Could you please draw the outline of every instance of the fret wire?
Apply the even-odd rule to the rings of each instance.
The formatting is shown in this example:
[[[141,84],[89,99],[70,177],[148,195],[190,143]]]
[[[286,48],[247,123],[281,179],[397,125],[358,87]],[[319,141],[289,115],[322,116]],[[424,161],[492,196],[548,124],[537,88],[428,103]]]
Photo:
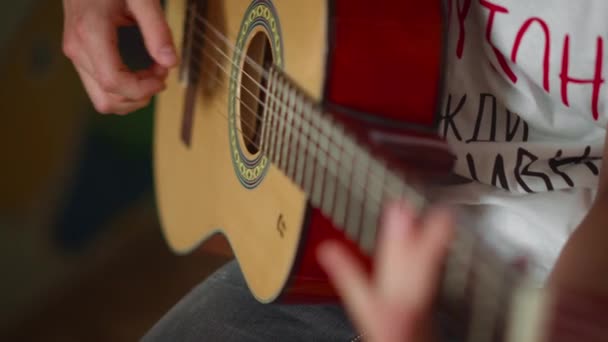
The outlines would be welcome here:
[[[285,124],[285,139],[282,145],[282,155],[281,159],[280,168],[282,170],[288,175],[288,149],[290,145],[290,140],[296,137],[292,137],[292,129],[294,113],[295,101],[295,89],[290,89],[288,96],[288,109],[286,112],[287,118]]]
[[[268,157],[269,148],[270,142],[270,127],[271,123],[270,110],[270,104],[272,99],[266,95],[265,100],[266,105],[263,110],[264,115],[263,120],[264,123],[262,127],[262,132],[261,147],[263,152],[265,156],[268,160],[268,162],[271,162]],[[269,90],[270,92],[274,91],[275,86],[274,81],[272,77],[268,80]]]
[[[273,72],[272,78],[274,85],[274,93],[273,96],[269,96],[273,99],[270,102],[270,107],[268,111],[270,115],[270,127],[268,131],[270,135],[269,134],[268,155],[267,153],[268,159],[272,164],[274,161],[272,158],[272,152],[274,148],[276,139],[277,114],[276,108],[277,102],[277,98],[274,94],[277,94],[281,91],[280,86],[281,86],[280,82],[281,82],[276,72]]]
[[[278,99],[276,96],[272,96],[273,98],[270,113],[271,111],[271,126],[270,130],[271,138],[271,142],[269,148],[269,152],[268,156],[271,162],[275,164],[275,154],[276,146],[278,118],[278,114],[275,106],[277,105]],[[283,87],[283,82],[282,78],[278,77],[278,73],[274,72],[273,73],[274,82],[276,82],[275,93],[280,93]]]
[[[315,173],[315,184],[312,195],[313,201],[317,206],[321,207],[323,196],[323,192],[325,181],[325,171],[327,168],[327,155],[322,153],[318,155],[317,161],[317,165]],[[321,129],[316,137],[318,145],[320,150],[328,144],[323,143],[327,140]],[[320,127],[322,127],[326,121],[326,118],[319,115],[313,115],[313,123]]]
[[[269,156],[273,164],[277,164],[277,157],[276,153],[279,137],[279,132],[281,121],[281,113],[282,107],[279,105],[281,100],[280,95],[284,87],[283,80],[279,77],[277,72],[276,77],[277,86],[273,95],[274,99],[273,103],[272,114],[273,122],[271,128],[273,137],[270,151]]]
[[[362,202],[360,194],[351,192],[350,196],[348,198],[347,212],[346,219],[346,223],[345,230],[347,235],[353,240],[359,242],[359,226],[362,206],[361,203]]]
[[[287,175],[289,178],[294,179],[296,178],[295,169],[297,158],[298,143],[300,139],[301,135],[301,122],[300,118],[303,107],[303,101],[302,97],[299,93],[295,93],[295,112],[293,116],[294,124],[293,131],[294,137],[292,140],[289,159],[290,159],[289,164]]]
[[[366,193],[360,192],[359,200],[357,203],[357,220],[355,222],[357,226],[358,235],[356,241],[360,244],[362,244],[365,227],[363,224],[368,201],[372,195],[369,190],[370,186],[367,175],[370,169],[370,165],[371,161],[369,157],[370,155],[366,149],[362,147],[354,146],[358,153],[356,154],[360,156],[360,162],[356,165],[359,172],[355,171],[356,182],[363,184],[362,189],[367,189]]]
[[[262,111],[262,131],[260,135],[260,150],[264,154],[263,158],[266,158],[267,153],[268,142],[266,136],[268,133],[268,106],[265,106],[263,110]],[[267,95],[264,99],[265,104],[266,103],[270,100]],[[269,80],[268,85],[269,89],[271,89],[272,85]]]
[[[264,113],[262,129],[262,142],[261,140],[262,149],[269,163],[271,161],[268,157],[269,150],[270,144],[270,137],[271,113],[270,106],[272,99],[266,95],[265,99],[265,103],[269,105],[264,107],[263,113]],[[276,86],[273,78],[271,77],[268,82],[270,88],[269,92],[273,92]]]
[[[299,154],[297,162],[297,167],[296,184],[300,185],[304,190],[304,176],[305,162],[307,158],[308,150],[308,130],[309,124],[305,118],[309,115],[308,106],[304,102],[302,109],[301,116],[303,120],[300,123],[300,133],[301,131],[299,146]]]
[[[337,129],[338,126],[326,125],[327,129],[326,136],[333,136],[335,143],[328,146],[330,153],[328,154],[336,154],[336,158],[328,158],[328,169],[329,171],[326,176],[326,183],[325,192],[323,196],[324,200],[322,206],[322,210],[325,214],[327,216],[331,217],[335,205],[336,195],[336,178],[338,175],[338,171],[340,163],[340,158],[339,147],[341,143],[341,138]]]
[[[362,231],[361,244],[366,251],[371,252],[375,246],[377,231],[377,226],[379,223],[379,219],[381,208],[380,202],[376,201],[365,201],[365,206],[363,221],[363,227]],[[379,186],[370,185],[368,188],[368,193],[373,195],[375,193],[377,198],[383,199],[384,195],[382,189],[385,183],[384,169],[386,171],[386,166],[380,161],[376,161],[372,159],[370,162],[370,169],[375,168],[377,173],[383,181]]]
[[[357,241],[359,241],[361,220],[363,206],[363,202],[366,197],[361,188],[357,187],[351,191],[351,195],[348,203],[346,228],[348,235]],[[355,157],[353,165],[357,165],[358,166],[353,168],[352,179],[355,184],[363,184],[363,189],[366,185],[367,178],[366,176],[368,169],[368,161],[369,155],[363,152],[362,148],[353,144],[353,145],[348,146],[353,149]]]
[[[368,253],[372,253],[376,245],[377,237],[378,225],[381,211],[376,201],[371,204],[364,206],[363,214],[364,216],[362,223],[361,235],[359,239],[362,250],[366,251]]]
[[[287,169],[287,149],[289,146],[289,141],[291,138],[290,134],[292,122],[293,108],[292,96],[290,95],[296,90],[288,83],[289,85],[283,95],[284,95],[286,106],[284,112],[285,113],[284,117],[283,138],[279,147],[280,158],[277,167],[285,173]]]
[[[313,188],[313,174],[315,162],[317,157],[316,154],[316,150],[315,135],[317,131],[308,128],[313,127],[308,123],[312,121],[312,105],[306,104],[305,112],[309,121],[304,123],[307,128],[307,140],[309,141],[307,154],[307,161],[304,166],[305,166],[305,184],[304,188],[307,193],[311,195]]]
[[[285,130],[287,113],[289,112],[289,105],[287,102],[288,98],[287,94],[289,93],[291,87],[288,82],[283,82],[283,88],[279,94],[279,102],[287,104],[278,110],[278,117],[279,123],[277,144],[275,153],[276,155],[276,165],[280,170],[282,161],[281,159],[282,155],[282,147],[284,147]]]
[[[322,169],[324,168],[325,164],[325,154],[319,153],[315,159],[314,175],[311,196],[312,203],[317,207],[319,207],[321,203],[322,188],[324,179],[323,178],[324,173]],[[315,151],[320,150],[321,142],[320,144],[322,133],[320,129],[319,131],[313,130],[311,136],[311,141],[315,146]],[[319,122],[323,119],[317,114],[315,109],[314,115],[312,117],[312,125],[320,126]]]
[[[334,219],[338,226],[345,227],[346,221],[346,217],[348,206],[348,194],[351,190],[350,185],[352,181],[352,168],[347,166],[352,164],[352,155],[343,153],[340,153],[338,168],[340,173],[337,177],[338,184],[338,188],[336,196],[336,202],[334,206],[333,215]],[[346,134],[341,137],[341,148],[347,149],[350,140]],[[342,132],[343,132],[342,126],[338,126]],[[344,180],[341,182],[338,180]]]

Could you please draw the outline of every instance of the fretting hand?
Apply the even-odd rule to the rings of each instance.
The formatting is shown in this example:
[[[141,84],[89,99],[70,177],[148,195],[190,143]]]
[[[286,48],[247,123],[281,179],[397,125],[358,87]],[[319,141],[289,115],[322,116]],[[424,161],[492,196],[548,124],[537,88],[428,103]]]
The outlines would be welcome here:
[[[153,95],[164,89],[168,69],[176,65],[177,59],[174,44],[159,0],[64,0],[64,25],[63,48],[65,54],[73,63],[96,110],[101,113],[125,114],[146,106]],[[149,69],[136,72],[130,71],[123,63],[119,54],[117,42],[117,27],[130,25],[136,23],[142,32],[147,50],[155,63]]]
[[[374,273],[371,280],[356,259],[340,245],[333,242],[327,242],[319,248],[319,260],[344,302],[347,311],[357,328],[365,334],[364,340],[371,342],[425,342],[434,340],[430,329],[431,307],[436,291],[440,267],[453,233],[452,220],[450,214],[443,209],[432,210],[420,223],[410,207],[402,203],[390,205],[386,212],[381,228],[377,254],[374,260]]]

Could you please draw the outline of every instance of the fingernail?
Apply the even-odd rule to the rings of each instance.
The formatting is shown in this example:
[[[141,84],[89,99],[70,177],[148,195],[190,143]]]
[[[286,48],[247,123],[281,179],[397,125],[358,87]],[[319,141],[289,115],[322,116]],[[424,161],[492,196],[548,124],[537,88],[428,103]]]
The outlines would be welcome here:
[[[172,46],[164,46],[166,47],[161,48],[159,52],[160,52],[160,58],[162,63],[166,65],[173,65],[176,61],[176,55]]]

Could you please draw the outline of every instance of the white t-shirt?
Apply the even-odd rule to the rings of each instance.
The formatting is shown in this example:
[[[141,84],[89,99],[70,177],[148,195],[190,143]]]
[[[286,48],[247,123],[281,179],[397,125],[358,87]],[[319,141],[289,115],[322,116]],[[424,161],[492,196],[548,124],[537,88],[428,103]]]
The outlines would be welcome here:
[[[447,188],[442,195],[444,199],[457,204],[467,218],[463,222],[487,231],[487,237],[506,253],[513,253],[513,244],[531,255],[537,267],[534,271],[542,278],[549,272],[568,237],[588,211],[597,187],[607,121],[608,71],[608,47],[603,41],[608,38],[608,1],[600,0],[573,1],[569,0],[449,0],[449,26],[447,60],[446,90],[439,133],[448,141],[457,158],[454,173],[474,182]]]

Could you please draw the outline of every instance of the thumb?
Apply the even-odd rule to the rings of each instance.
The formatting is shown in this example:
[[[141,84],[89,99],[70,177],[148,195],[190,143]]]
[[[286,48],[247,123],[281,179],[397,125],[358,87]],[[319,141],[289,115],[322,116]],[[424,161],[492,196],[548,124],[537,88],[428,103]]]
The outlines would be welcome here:
[[[161,6],[160,0],[132,0],[128,2],[129,8],[138,24],[142,33],[146,47],[148,52],[157,63],[168,68],[174,66],[177,62],[177,57],[170,30],[165,18],[163,10]]]

